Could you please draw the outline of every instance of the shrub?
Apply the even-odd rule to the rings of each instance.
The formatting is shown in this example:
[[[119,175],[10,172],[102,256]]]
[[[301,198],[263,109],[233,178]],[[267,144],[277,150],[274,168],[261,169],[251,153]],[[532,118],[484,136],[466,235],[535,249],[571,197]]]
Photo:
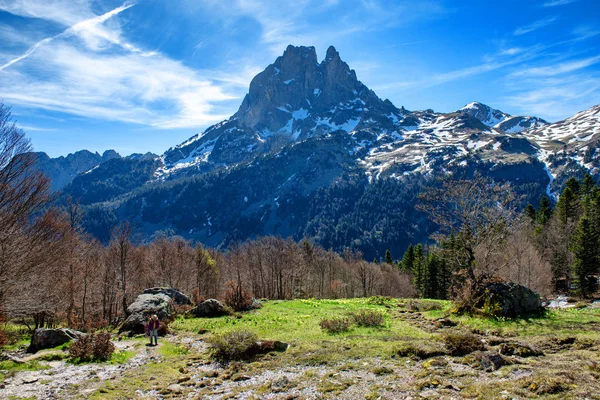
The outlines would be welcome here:
[[[82,336],[70,345],[69,350],[69,354],[72,360],[79,362],[106,361],[110,359],[115,349],[114,345],[110,339],[110,334],[106,332],[102,332],[97,334],[90,334]]]
[[[358,326],[369,327],[380,327],[384,325],[385,319],[384,314],[380,312],[369,310],[360,310],[351,314],[351,317]]]
[[[345,332],[349,330],[352,324],[349,318],[333,318],[331,319],[324,319],[320,321],[321,328],[331,334]]]
[[[258,349],[257,343],[258,339],[256,335],[250,331],[240,330],[218,335],[214,335],[206,340],[207,341],[213,357],[220,361],[244,360],[251,359],[256,353]]]
[[[69,354],[72,359],[81,362],[88,362],[92,360],[94,351],[93,350],[93,334],[89,334],[80,337],[79,339],[72,343],[69,349]]]
[[[227,285],[227,290],[225,294],[224,299],[225,304],[236,312],[252,310],[253,306],[253,298],[252,294],[244,289],[240,282],[229,281]]]
[[[106,332],[101,332],[91,336],[93,336],[92,342],[93,352],[93,356],[94,360],[102,361],[106,361],[110,359],[115,349],[115,347],[111,340],[110,333]]]
[[[469,333],[466,334],[448,334],[444,336],[444,340],[446,347],[451,355],[456,356],[463,356],[479,350],[485,350],[484,343],[474,335]]]

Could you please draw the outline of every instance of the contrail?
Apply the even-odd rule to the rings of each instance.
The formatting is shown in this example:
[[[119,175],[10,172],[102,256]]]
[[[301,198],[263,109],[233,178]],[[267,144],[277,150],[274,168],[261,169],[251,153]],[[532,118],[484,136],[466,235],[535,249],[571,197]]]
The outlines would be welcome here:
[[[136,2],[126,2],[121,6],[99,16],[82,21],[68,28],[62,32],[54,36],[40,40],[27,50],[24,54],[9,61],[0,67],[0,71],[1,71],[26,58],[42,46],[56,39],[64,36],[68,36],[102,23],[125,10],[132,7],[138,3]]]

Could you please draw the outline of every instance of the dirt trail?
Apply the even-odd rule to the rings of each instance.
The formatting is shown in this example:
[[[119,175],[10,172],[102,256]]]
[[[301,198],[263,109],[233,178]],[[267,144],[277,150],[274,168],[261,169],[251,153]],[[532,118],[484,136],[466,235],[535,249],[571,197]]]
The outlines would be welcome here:
[[[62,399],[67,396],[67,392],[75,387],[79,387],[78,392],[83,395],[91,393],[99,387],[103,381],[116,377],[125,371],[136,368],[149,362],[157,357],[157,347],[139,346],[139,341],[131,340],[115,341],[116,348],[120,351],[136,351],[135,355],[125,363],[121,365],[101,364],[92,364],[75,365],[62,361],[43,361],[39,363],[49,368],[37,371],[19,371],[4,381],[5,388],[0,390],[0,399],[17,398],[21,397],[43,399]],[[45,354],[23,357],[22,361],[39,358]]]

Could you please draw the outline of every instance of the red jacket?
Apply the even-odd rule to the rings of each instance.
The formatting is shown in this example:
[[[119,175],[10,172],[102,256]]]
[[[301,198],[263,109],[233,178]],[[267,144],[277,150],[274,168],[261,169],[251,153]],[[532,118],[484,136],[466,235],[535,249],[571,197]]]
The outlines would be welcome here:
[[[151,319],[148,323],[147,327],[147,331],[150,332],[155,329],[158,329],[160,325],[160,324],[159,320],[155,320]]]

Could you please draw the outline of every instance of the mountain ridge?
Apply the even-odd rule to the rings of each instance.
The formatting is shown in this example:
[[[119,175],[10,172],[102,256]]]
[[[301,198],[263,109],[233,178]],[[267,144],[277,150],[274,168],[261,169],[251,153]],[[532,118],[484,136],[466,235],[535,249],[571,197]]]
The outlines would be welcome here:
[[[339,250],[346,246],[355,247],[370,256],[388,248],[401,252],[408,243],[426,240],[430,228],[414,207],[418,192],[434,177],[450,172],[469,177],[476,172],[500,181],[509,181],[526,202],[537,203],[544,193],[556,195],[569,176],[581,177],[586,172],[599,177],[600,159],[597,152],[600,121],[596,106],[551,125],[538,117],[514,116],[475,101],[449,114],[427,110],[411,111],[380,98],[362,83],[333,47],[329,48],[324,59],[318,63],[314,47],[290,47],[254,78],[236,113],[160,155],[112,159],[75,178],[64,189],[64,194],[79,198],[88,211],[87,228],[105,241],[111,225],[126,218],[137,224],[145,237],[151,237],[156,230],[170,230],[189,239],[198,240],[212,246],[221,246],[260,235],[275,235],[318,238],[320,243]]]

